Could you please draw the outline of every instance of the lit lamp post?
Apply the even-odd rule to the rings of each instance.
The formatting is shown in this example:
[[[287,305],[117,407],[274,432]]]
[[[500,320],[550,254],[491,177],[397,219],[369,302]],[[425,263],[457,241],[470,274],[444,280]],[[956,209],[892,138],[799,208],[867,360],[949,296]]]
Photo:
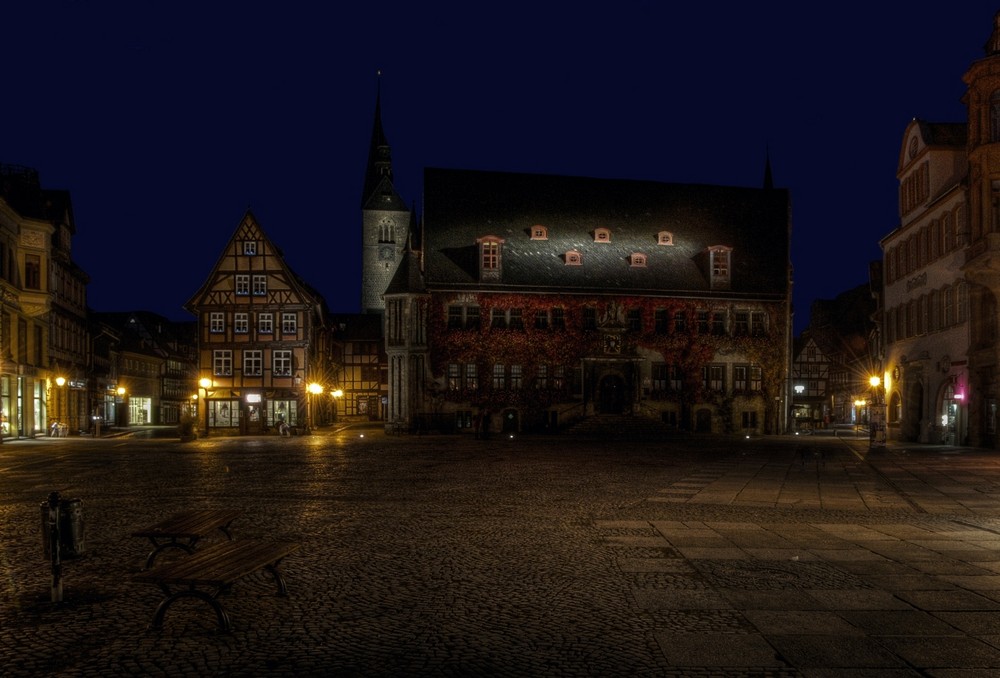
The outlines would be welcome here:
[[[128,426],[129,419],[128,418],[128,412],[125,406],[125,397],[127,392],[124,387],[118,387],[117,390],[116,408],[120,408],[121,410],[118,414],[117,418],[120,426],[124,427]]]
[[[212,380],[208,378],[201,378],[199,382],[200,393],[199,394],[201,402],[199,417],[203,419],[203,427],[202,429],[204,436],[208,437],[208,412],[207,393],[208,389],[212,388],[213,384]]]
[[[61,434],[62,426],[67,425],[64,417],[65,403],[65,394],[64,387],[66,383],[66,378],[59,376],[54,380],[58,388],[56,392],[57,401],[56,414],[56,422],[59,426],[54,431],[56,435]]]
[[[855,423],[856,437],[859,436],[861,424],[863,419],[863,409],[867,402],[863,399],[857,399],[854,401],[855,411]]]
[[[886,427],[886,413],[884,397],[884,391],[882,388],[882,382],[879,376],[873,375],[869,380],[872,391],[872,396],[870,410],[870,448],[884,448],[887,442]]]
[[[324,388],[320,384],[313,382],[308,385],[307,390],[307,419],[305,428],[307,433],[310,432],[313,420],[313,400],[312,396],[322,394]]]
[[[339,400],[343,397],[344,393],[342,389],[336,389],[331,392],[331,396],[333,399],[333,421],[336,422],[338,421],[339,411]]]

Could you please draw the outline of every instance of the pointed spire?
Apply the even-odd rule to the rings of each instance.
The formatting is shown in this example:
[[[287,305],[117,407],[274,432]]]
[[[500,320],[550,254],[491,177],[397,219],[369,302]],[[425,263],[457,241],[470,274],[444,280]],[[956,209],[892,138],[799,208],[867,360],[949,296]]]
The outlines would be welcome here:
[[[990,38],[984,47],[986,57],[1000,53],[1000,10],[994,15],[994,24],[993,31]]]
[[[364,206],[383,177],[392,180],[391,150],[383,128],[381,117],[381,72],[380,69],[377,73],[377,90],[375,112],[369,155],[361,204]]]
[[[766,150],[765,169],[764,171],[763,188],[767,190],[773,189],[773,179],[771,165],[769,155],[769,146]]]

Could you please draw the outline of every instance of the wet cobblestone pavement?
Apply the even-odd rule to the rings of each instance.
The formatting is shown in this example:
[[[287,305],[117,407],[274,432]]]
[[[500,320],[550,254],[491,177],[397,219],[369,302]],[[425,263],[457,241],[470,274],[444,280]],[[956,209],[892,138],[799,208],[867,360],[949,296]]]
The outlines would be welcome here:
[[[0,448],[0,676],[993,676],[1000,670],[1000,465],[994,453],[963,448],[913,447],[869,453],[863,440],[693,437],[656,441],[586,441],[568,438],[469,439],[456,436],[386,436],[377,430],[350,428],[297,438],[208,439],[188,443],[134,438],[23,440]],[[291,540],[302,545],[281,564],[290,595],[277,597],[273,581],[262,572],[242,579],[222,599],[234,622],[231,633],[218,633],[210,606],[191,598],[170,607],[162,631],[148,628],[162,594],[155,586],[130,581],[143,566],[150,544],[129,534],[187,508],[236,508],[245,512],[233,525],[234,537]],[[40,505],[52,490],[83,501],[87,552],[64,565],[64,602],[50,603],[49,569],[42,552]]]

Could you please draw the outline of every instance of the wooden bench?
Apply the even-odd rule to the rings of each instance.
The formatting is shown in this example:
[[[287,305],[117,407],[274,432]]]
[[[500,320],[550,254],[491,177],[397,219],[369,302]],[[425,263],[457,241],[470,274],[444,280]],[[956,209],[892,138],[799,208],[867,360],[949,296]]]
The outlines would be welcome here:
[[[228,592],[232,585],[245,576],[261,570],[266,570],[272,574],[278,587],[278,595],[287,595],[287,588],[278,567],[285,556],[299,548],[298,543],[249,540],[220,542],[198,550],[188,556],[143,572],[133,576],[133,581],[156,584],[166,596],[156,609],[150,628],[158,630],[162,628],[165,613],[174,602],[184,597],[192,597],[205,601],[215,610],[221,632],[230,632],[231,622],[228,614],[218,599],[221,594]],[[171,586],[184,587],[176,591],[171,590]],[[197,587],[207,587],[208,592]]]
[[[168,548],[178,548],[192,554],[196,544],[204,537],[218,529],[231,541],[233,537],[229,529],[232,522],[241,515],[243,511],[228,509],[207,509],[187,511],[179,513],[149,527],[132,533],[132,536],[148,538],[154,547],[147,557],[145,568],[150,569],[160,552]]]

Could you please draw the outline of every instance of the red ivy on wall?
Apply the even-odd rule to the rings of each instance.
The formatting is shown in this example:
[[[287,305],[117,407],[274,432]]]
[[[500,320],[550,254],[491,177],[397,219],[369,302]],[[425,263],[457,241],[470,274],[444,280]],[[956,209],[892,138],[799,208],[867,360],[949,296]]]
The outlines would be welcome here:
[[[784,340],[773,332],[768,336],[716,336],[699,334],[696,311],[709,309],[709,305],[686,300],[637,297],[578,298],[565,296],[480,293],[473,295],[480,314],[480,327],[476,329],[448,329],[447,309],[451,305],[467,303],[468,295],[439,296],[429,309],[428,343],[432,348],[431,364],[435,378],[444,377],[449,363],[476,363],[480,387],[476,395],[460,390],[445,397],[460,402],[472,400],[495,405],[515,405],[545,407],[565,399],[568,394],[568,382],[562,392],[535,388],[532,381],[538,365],[562,365],[572,371],[585,356],[600,354],[601,332],[583,329],[583,311],[585,307],[595,308],[599,318],[608,305],[615,302],[625,309],[639,309],[642,321],[642,331],[625,331],[626,343],[658,353],[666,364],[679,365],[685,377],[684,391],[702,398],[701,369],[721,353],[740,352],[750,362],[761,367],[764,396],[778,393],[784,362],[783,352]],[[522,365],[524,381],[520,390],[507,389],[494,393],[491,387],[492,365],[498,362]],[[523,329],[507,329],[490,327],[492,310],[522,309]],[[565,328],[535,328],[535,316],[540,312],[548,312],[553,308],[564,308]],[[766,306],[771,328],[784,328],[786,319],[783,304],[773,303]],[[668,334],[655,333],[655,313],[665,310],[671,327]],[[673,332],[673,317],[678,310],[686,315],[686,330]]]

